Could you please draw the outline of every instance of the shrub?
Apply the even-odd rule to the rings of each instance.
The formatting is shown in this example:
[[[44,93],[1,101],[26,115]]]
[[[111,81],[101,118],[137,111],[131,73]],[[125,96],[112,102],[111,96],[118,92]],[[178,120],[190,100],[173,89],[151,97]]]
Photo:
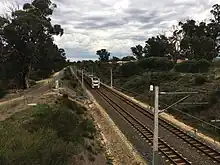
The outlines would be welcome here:
[[[63,76],[62,80],[70,80],[71,78],[71,73],[69,69],[65,69],[64,72],[64,78]]]
[[[153,72],[155,73],[151,73],[150,78],[151,84],[155,84],[155,85],[157,84],[158,86],[161,82],[170,81],[176,81],[180,78],[180,74],[179,73],[171,72]]]
[[[135,91],[136,92],[143,92],[143,91],[147,85],[148,87],[149,85],[149,78],[145,76],[145,78],[142,76],[136,76],[132,77],[127,81],[123,84],[122,88]]]
[[[175,66],[175,70],[178,72],[187,73],[196,73],[198,72],[198,68],[196,64],[196,61],[194,60],[188,60],[181,63],[177,63]]]
[[[212,64],[214,67],[219,68],[220,68],[220,60],[216,60],[218,61],[214,61]]]
[[[137,65],[135,64],[137,63],[131,62],[123,64],[120,68],[120,73],[121,71],[122,76],[127,77],[133,76],[134,75],[138,73],[139,71],[139,69]]]
[[[7,90],[2,88],[0,88],[0,98],[2,98],[7,94]]]
[[[206,81],[205,77],[204,77],[201,75],[197,76],[194,78],[194,80],[195,85],[201,85],[205,83]]]
[[[32,86],[36,85],[36,81],[34,80],[29,80],[30,87],[31,86]]]
[[[202,73],[203,72],[208,72],[209,68],[211,65],[211,64],[208,60],[202,59],[196,62],[196,66],[198,67],[198,71]]]
[[[171,70],[174,66],[173,62],[168,59],[164,57],[151,57],[143,59],[142,59],[137,62],[137,64],[140,68],[145,69],[147,69],[153,71],[167,71]]]
[[[213,92],[209,94],[208,97],[208,101],[210,106],[217,103],[218,99],[216,93],[217,92]]]
[[[1,137],[0,146],[0,165],[16,165],[20,164],[25,165],[55,165],[53,164],[59,165],[63,165],[67,164],[70,156],[75,153],[74,149],[75,147],[73,144],[64,142],[64,141],[58,138],[55,131],[48,129],[40,129],[34,133],[30,133],[20,126],[15,124],[1,124],[0,133],[0,139]]]

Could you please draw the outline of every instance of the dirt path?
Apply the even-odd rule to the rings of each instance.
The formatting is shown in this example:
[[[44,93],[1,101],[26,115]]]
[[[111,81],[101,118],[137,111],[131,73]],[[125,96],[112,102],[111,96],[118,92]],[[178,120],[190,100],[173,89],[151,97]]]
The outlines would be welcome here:
[[[28,108],[29,106],[28,104],[37,102],[40,97],[39,97],[52,90],[52,85],[54,80],[60,78],[62,74],[62,71],[56,73],[50,78],[43,80],[42,80],[36,85],[32,88],[26,90],[19,94],[18,93],[18,97],[10,98],[10,97],[8,98],[6,97],[3,102],[2,100],[0,103],[0,121],[2,121],[6,119],[12,115],[18,112]]]

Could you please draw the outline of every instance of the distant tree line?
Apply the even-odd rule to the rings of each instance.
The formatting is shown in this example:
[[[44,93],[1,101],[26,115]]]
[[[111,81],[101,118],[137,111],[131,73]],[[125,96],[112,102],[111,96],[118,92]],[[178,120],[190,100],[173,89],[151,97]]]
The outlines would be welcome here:
[[[184,22],[179,22],[178,26],[174,30],[172,36],[168,37],[164,35],[160,35],[154,36],[150,38],[146,41],[144,46],[138,45],[131,47],[131,50],[134,56],[138,59],[146,58],[151,57],[170,57],[175,63],[178,58],[188,58],[189,60],[196,59],[194,60],[205,59],[211,61],[215,57],[216,57],[220,50],[220,5],[215,3],[210,11],[213,17],[211,18],[209,22],[197,22],[192,19],[187,20]]]
[[[95,54],[99,56],[99,60],[103,62],[112,61],[117,61],[122,60],[129,61],[134,59],[133,57],[138,60],[145,58],[154,57],[166,57],[173,60],[175,64],[178,59],[183,59],[196,60],[205,59],[210,61],[217,56],[220,51],[220,5],[218,4],[213,5],[211,10],[212,18],[207,22],[201,21],[203,22],[198,22],[192,19],[189,19],[184,22],[179,22],[178,26],[173,26],[174,28],[171,36],[167,36],[162,34],[157,35],[147,39],[144,46],[140,45],[141,44],[131,47],[132,56],[125,57],[124,59],[119,59],[118,57],[114,57],[110,60],[110,53],[105,49],[98,50]]]
[[[97,50],[96,55],[100,56],[99,57],[99,61],[93,62],[92,61],[88,62],[84,61],[80,63],[77,63],[77,66],[91,71],[92,69],[102,77],[108,76],[110,68],[117,68],[114,70],[115,74],[113,75],[118,75],[122,77],[128,77],[140,74],[146,72],[161,72],[173,70],[177,72],[190,73],[201,73],[208,72],[211,65],[212,59],[217,56],[220,51],[220,5],[216,4],[213,5],[211,10],[212,18],[207,22],[197,22],[191,19],[179,23],[176,27],[175,25],[171,36],[167,36],[160,34],[147,39],[144,46],[138,45],[131,47],[132,55],[121,58],[114,56],[110,59],[110,53],[108,50],[104,49]],[[114,63],[118,61],[136,61],[134,62],[126,63],[122,65]],[[178,59],[186,60],[181,63],[177,63]],[[108,64],[107,62],[113,62]]]
[[[10,85],[17,88],[27,88],[30,86],[29,79],[38,79],[46,77],[50,75],[54,71],[61,70],[59,69],[63,68],[66,62],[66,58],[64,49],[58,47],[53,41],[53,35],[58,35],[63,36],[64,31],[59,24],[52,25],[51,20],[51,16],[54,10],[57,6],[49,0],[33,0],[33,3],[25,3],[22,9],[11,9],[11,13],[7,17],[3,16],[0,16],[0,87],[9,87]]]

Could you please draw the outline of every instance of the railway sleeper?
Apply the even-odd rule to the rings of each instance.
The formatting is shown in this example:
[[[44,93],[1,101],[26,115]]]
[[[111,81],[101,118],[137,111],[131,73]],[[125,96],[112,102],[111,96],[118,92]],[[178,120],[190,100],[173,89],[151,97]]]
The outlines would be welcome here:
[[[172,161],[174,157],[179,157],[175,154],[168,155],[169,158],[172,158]]]
[[[160,150],[164,152],[164,151],[171,150],[168,148],[160,148]]]
[[[164,151],[165,154],[170,154],[174,152],[171,151]]]

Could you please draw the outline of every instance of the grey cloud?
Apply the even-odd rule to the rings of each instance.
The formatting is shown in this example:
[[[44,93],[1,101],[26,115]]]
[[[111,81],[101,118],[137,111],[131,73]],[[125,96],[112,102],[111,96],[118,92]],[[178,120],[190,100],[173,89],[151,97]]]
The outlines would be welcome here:
[[[155,22],[149,22],[147,23],[146,23],[139,27],[140,30],[146,30],[153,27],[154,25],[155,27]]]
[[[131,15],[135,14],[136,15],[140,14],[144,14],[149,10],[145,9],[133,8],[127,8],[129,9],[125,9],[124,12],[128,14],[133,14]]]
[[[100,22],[88,21],[86,22],[82,22],[74,26],[76,29],[80,29],[82,28],[87,29],[91,29],[106,28],[116,28],[124,25],[127,22],[121,21],[112,21]]]
[[[105,20],[109,17],[97,16],[85,16],[87,17],[82,17],[83,20],[92,21],[107,21]]]
[[[121,33],[117,34],[111,36],[112,39],[121,40],[125,40],[129,39],[127,40],[131,39],[129,40],[141,41],[145,41],[147,37],[143,34],[129,34],[129,33],[130,32],[126,33],[122,34],[124,33],[120,34]]]
[[[137,41],[145,41],[147,37],[143,34],[141,35],[133,35],[129,37],[129,39]]]
[[[77,38],[75,47],[71,45],[75,49],[67,49],[67,55],[74,58],[76,53],[77,58],[85,58],[83,57],[95,58],[91,54],[90,50],[94,49],[94,44],[89,41],[93,41],[97,39],[97,45],[98,41],[105,42],[112,48],[117,47],[118,55],[123,50],[129,46],[124,42],[125,40],[135,44],[138,43],[143,43],[149,37],[155,35],[160,31],[165,30],[171,26],[169,22],[180,21],[190,16],[193,18],[193,14],[197,14],[202,13],[208,9],[211,9],[212,4],[218,3],[219,0],[184,0],[184,2],[180,2],[180,0],[129,0],[130,4],[126,10],[124,6],[118,10],[114,8],[115,3],[123,1],[121,0],[82,0],[78,1],[68,0],[51,0],[56,3],[58,6],[53,15],[53,23],[57,23],[61,24],[65,31],[66,36],[69,36],[63,41],[59,43],[65,47],[65,44],[69,46],[66,42],[70,42],[73,37]],[[25,2],[29,2],[33,0],[3,0],[10,3],[17,1],[22,5]],[[96,35],[99,30],[105,37],[104,32],[109,33],[108,37],[104,40],[102,35],[100,38]],[[119,46],[116,46],[114,42],[118,42],[123,43]],[[88,43],[83,41],[88,39]],[[83,47],[83,50],[77,47]],[[102,12],[109,15],[102,14]],[[94,31],[95,35],[92,35]],[[94,39],[93,36],[97,36]]]

